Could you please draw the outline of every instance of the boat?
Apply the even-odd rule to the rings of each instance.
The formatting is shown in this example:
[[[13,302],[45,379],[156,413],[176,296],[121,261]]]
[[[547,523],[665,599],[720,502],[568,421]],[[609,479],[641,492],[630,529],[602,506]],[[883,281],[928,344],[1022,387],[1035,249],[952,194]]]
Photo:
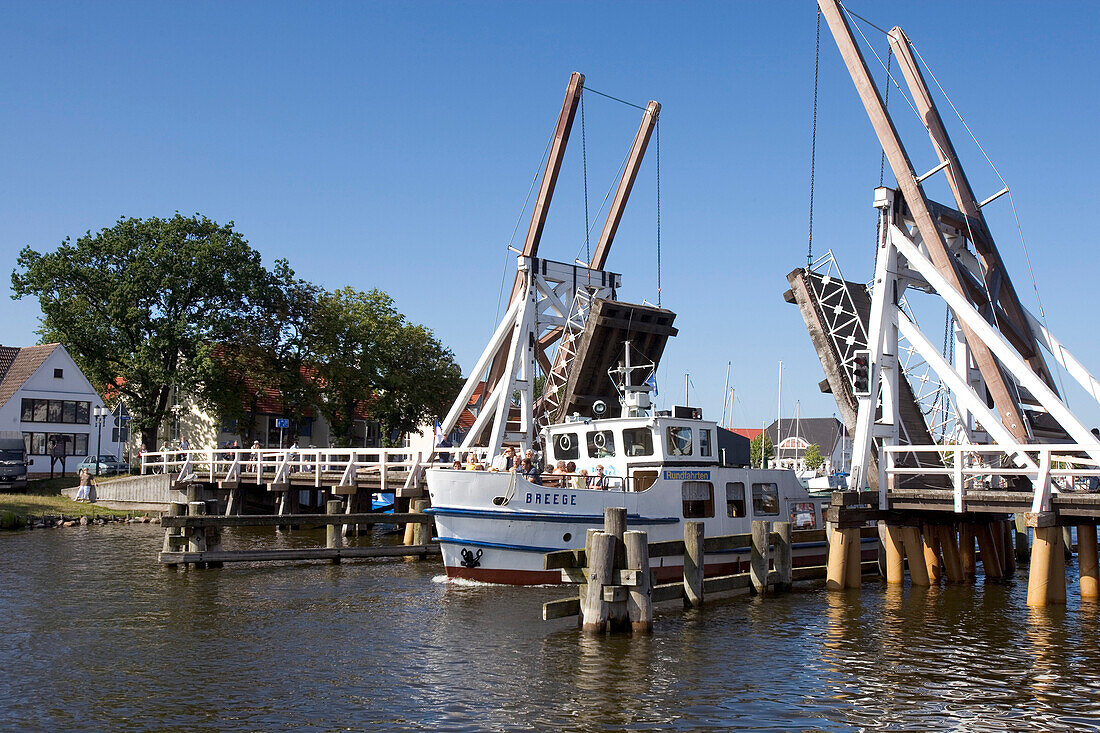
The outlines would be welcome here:
[[[675,407],[669,411],[654,411],[650,398],[651,387],[641,375],[655,365],[631,366],[629,343],[624,363],[608,371],[619,394],[620,416],[610,418],[602,401],[592,406],[593,417],[574,415],[541,431],[547,468],[562,460],[577,464],[573,476],[541,474],[541,484],[516,472],[433,468],[426,472],[427,485],[447,576],[487,582],[521,585],[561,583],[560,571],[543,569],[544,553],[584,546],[587,529],[602,528],[605,507],[626,507],[628,528],[647,531],[650,542],[683,538],[685,521],[703,521],[705,536],[749,533],[753,520],[792,521],[794,529],[822,529],[828,497],[811,497],[792,470],[751,468],[724,464],[718,445],[718,424],[704,419],[699,408]],[[707,575],[723,575],[748,570],[751,550],[746,546],[704,558]],[[824,541],[794,545],[794,566],[823,565],[826,550]],[[682,575],[682,557],[664,557],[651,560],[657,581],[671,580]],[[607,488],[589,487],[577,475],[583,470],[592,478],[602,469]]]

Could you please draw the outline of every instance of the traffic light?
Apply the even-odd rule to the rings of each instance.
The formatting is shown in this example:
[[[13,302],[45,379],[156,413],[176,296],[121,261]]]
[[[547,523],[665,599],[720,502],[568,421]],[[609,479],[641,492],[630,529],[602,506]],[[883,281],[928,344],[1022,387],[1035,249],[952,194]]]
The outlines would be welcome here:
[[[853,374],[852,378],[853,392],[857,397],[868,396],[871,394],[870,385],[870,380],[871,362],[869,350],[857,350],[853,358]]]

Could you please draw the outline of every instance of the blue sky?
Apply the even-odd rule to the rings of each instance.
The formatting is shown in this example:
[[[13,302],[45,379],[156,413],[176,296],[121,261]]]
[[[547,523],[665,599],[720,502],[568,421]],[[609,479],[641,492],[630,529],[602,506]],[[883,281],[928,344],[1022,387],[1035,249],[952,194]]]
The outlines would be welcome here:
[[[43,250],[124,217],[200,212],[219,221],[231,220],[268,261],[285,256],[300,275],[328,287],[384,288],[411,319],[430,325],[469,370],[494,327],[502,276],[515,264],[506,247],[553,124],[571,70],[585,73],[587,86],[638,103],[661,101],[662,304],[678,313],[680,336],[670,344],[660,373],[663,404],[682,401],[685,370],[691,373],[693,402],[717,419],[728,361],[737,393],[735,424],[753,426],[776,417],[778,361],[784,361],[783,414],[830,415],[836,410],[830,396],[817,393],[822,371],[796,308],[782,302],[786,273],[806,262],[815,18],[814,3],[28,3],[3,5],[0,39],[5,71],[0,80],[0,184],[1,344],[32,344],[40,313],[34,300],[11,301],[8,276],[21,246]],[[851,0],[850,7],[882,27],[902,25],[1011,187],[1050,326],[1095,372],[1100,366],[1094,323],[1100,254],[1095,246],[1097,80],[1100,4],[898,3]],[[834,250],[848,279],[865,280],[871,275],[879,147],[831,37],[822,24],[813,252]],[[624,275],[623,299],[656,298],[655,146],[651,145],[607,266]],[[639,111],[589,94],[585,118],[590,213],[595,214],[638,125]],[[585,250],[580,124],[576,125],[539,254],[567,262]],[[1019,294],[1034,310],[1035,294],[1007,196],[986,211]],[[1000,190],[1000,182],[953,115],[947,121],[978,197]],[[932,168],[935,156],[922,129],[894,90],[890,105],[917,169]],[[1071,389],[1071,403],[1090,424],[1100,423],[1100,411]],[[942,308],[923,325],[933,343],[942,340]],[[884,55],[885,37],[865,26],[868,40]],[[524,212],[516,239],[522,240],[530,212]],[[885,74],[869,55],[876,80]]]

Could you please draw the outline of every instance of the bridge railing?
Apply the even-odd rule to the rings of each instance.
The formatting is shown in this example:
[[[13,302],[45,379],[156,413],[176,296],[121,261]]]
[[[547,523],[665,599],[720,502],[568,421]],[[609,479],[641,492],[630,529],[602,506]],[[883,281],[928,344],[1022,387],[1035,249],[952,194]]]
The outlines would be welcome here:
[[[384,478],[390,470],[411,472],[416,469],[452,465],[450,461],[439,462],[440,453],[457,455],[454,449],[435,451],[428,455],[406,448],[335,448],[259,449],[196,449],[147,452],[141,456],[140,474],[170,474],[179,481],[190,480],[218,481],[222,480],[253,481],[257,484],[286,482],[291,475],[313,474],[316,486],[331,482],[335,473],[341,477],[341,484],[360,474],[380,474]],[[484,449],[474,449],[475,453],[485,460]],[[462,451],[464,456],[472,451]]]
[[[945,444],[947,445],[884,446],[885,469],[889,487],[894,484],[892,477],[920,475],[940,475],[949,477],[954,493],[954,508],[956,512],[964,512],[967,492],[984,490],[1005,491],[1031,491],[1033,513],[1051,511],[1051,494],[1069,491],[1087,491],[1092,478],[1100,479],[1100,463],[1082,454],[1095,450],[1095,446],[1075,444],[1016,444],[998,445],[976,444]],[[942,466],[905,467],[897,465],[905,454],[937,459]]]

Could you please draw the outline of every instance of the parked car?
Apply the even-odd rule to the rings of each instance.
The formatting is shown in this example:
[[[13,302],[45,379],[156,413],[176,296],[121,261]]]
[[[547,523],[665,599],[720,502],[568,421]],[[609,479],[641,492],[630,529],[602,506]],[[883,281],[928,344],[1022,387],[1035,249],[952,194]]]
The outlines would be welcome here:
[[[129,465],[120,461],[113,455],[100,455],[98,458],[98,473],[101,475],[109,475],[125,473],[129,473],[130,469]],[[95,475],[97,472],[97,461],[96,456],[88,456],[78,465],[78,470],[87,468],[91,474]]]

